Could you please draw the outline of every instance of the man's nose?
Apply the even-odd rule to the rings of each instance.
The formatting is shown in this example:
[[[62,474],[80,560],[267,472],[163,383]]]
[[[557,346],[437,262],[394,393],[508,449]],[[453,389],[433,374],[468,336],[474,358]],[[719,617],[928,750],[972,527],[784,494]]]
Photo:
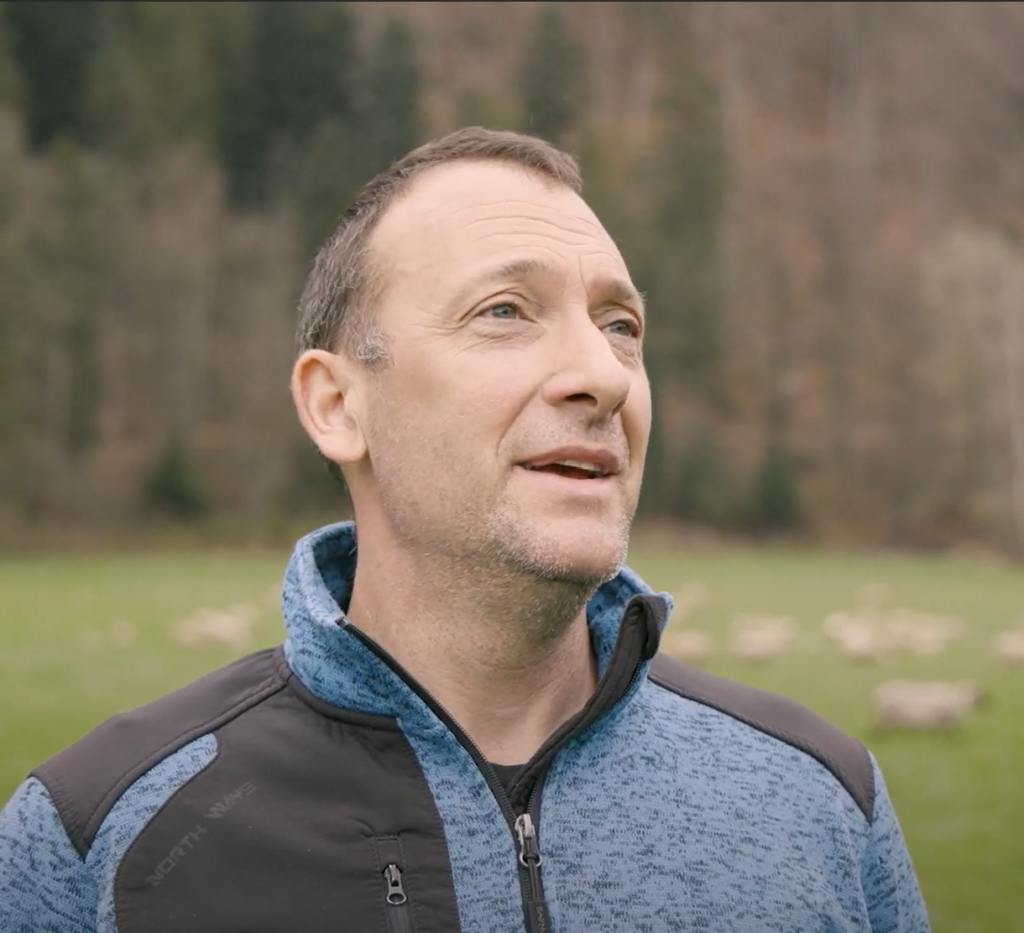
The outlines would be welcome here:
[[[589,416],[596,421],[616,414],[626,402],[630,388],[630,373],[624,360],[613,348],[608,337],[586,312],[567,314],[562,326],[553,335],[553,371],[545,386],[544,397],[549,404],[560,406],[567,402],[584,406]]]

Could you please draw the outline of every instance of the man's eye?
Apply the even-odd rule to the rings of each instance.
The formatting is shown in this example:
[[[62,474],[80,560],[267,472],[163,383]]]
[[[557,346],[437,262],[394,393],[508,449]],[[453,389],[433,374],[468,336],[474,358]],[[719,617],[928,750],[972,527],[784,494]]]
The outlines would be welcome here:
[[[639,327],[632,319],[621,319],[607,324],[606,329],[617,336],[621,336],[634,338],[639,336]]]
[[[500,302],[486,308],[482,313],[486,316],[501,320],[511,320],[517,318],[521,312],[517,304],[509,302]]]

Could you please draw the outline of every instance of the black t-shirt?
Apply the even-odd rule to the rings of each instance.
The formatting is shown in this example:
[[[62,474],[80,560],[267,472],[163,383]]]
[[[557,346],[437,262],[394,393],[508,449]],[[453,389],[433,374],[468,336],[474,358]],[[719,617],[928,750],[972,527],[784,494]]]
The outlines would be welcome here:
[[[509,793],[516,777],[517,777],[523,766],[521,765],[503,765],[491,763],[491,766],[497,774],[506,792]]]

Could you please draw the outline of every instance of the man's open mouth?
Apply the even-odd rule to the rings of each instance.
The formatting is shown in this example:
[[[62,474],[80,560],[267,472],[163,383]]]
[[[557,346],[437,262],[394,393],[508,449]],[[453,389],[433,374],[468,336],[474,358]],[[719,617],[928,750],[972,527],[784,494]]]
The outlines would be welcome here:
[[[574,460],[561,460],[556,462],[540,465],[536,465],[528,463],[521,464],[525,469],[537,472],[546,472],[576,479],[599,479],[611,474],[603,469],[598,465]]]

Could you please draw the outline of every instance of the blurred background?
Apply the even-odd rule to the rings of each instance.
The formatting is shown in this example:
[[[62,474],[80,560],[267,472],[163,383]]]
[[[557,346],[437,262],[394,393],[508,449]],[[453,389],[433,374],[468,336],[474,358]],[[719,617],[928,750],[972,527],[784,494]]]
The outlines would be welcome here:
[[[1024,5],[1013,3],[840,3],[232,3],[0,2],[0,800],[37,763],[111,713],[162,693],[246,650],[281,638],[275,587],[295,536],[348,514],[347,501],[298,426],[287,391],[296,300],[314,252],[360,183],[418,143],[467,123],[536,133],[576,153],[583,167],[586,197],[617,241],[650,308],[646,355],[657,415],[631,563],[680,601],[668,645],[697,664],[798,698],[866,741],[883,762],[938,931],[1024,929],[1024,571]],[[988,699],[940,717],[880,710],[876,690],[892,678],[977,684]]]

